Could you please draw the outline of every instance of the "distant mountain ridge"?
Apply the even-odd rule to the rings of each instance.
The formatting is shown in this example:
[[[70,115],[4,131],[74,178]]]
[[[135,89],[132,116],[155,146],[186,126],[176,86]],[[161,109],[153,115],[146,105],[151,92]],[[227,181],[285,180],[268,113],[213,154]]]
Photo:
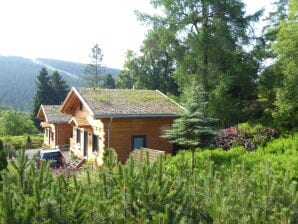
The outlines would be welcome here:
[[[35,81],[37,76],[42,68],[45,66],[51,75],[56,69],[59,73],[66,81],[69,86],[74,86],[79,87],[85,85],[84,76],[84,71],[86,67],[86,64],[47,58],[38,58],[34,60],[22,57],[14,56],[0,56],[0,105],[6,105],[16,109],[27,111],[31,111],[33,97],[35,90]],[[120,70],[106,67],[107,68],[103,68],[105,74],[111,74],[115,79]]]

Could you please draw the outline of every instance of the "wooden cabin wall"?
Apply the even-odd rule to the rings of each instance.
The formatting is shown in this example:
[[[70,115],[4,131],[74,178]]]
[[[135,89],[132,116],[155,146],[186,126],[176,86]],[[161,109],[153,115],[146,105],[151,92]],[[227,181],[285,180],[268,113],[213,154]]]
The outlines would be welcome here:
[[[128,159],[129,155],[132,150],[132,136],[137,135],[145,135],[147,144],[145,147],[164,151],[168,153],[172,153],[173,148],[171,143],[167,140],[159,137],[164,134],[166,130],[170,129],[173,122],[173,118],[113,118],[110,129],[110,147],[114,148],[118,155],[118,159],[122,162],[124,162]],[[108,128],[110,123],[110,119],[103,119],[104,126],[105,132],[105,147],[108,148]]]

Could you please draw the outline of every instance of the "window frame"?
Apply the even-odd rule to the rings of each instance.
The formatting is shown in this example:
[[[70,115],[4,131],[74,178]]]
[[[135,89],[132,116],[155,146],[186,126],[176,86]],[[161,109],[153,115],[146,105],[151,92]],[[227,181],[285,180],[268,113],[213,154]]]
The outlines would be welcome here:
[[[99,136],[95,134],[92,134],[92,153],[97,154],[99,151]],[[96,143],[96,144],[93,143],[97,142]],[[95,147],[96,145],[96,149]]]
[[[81,131],[78,127],[76,130],[76,143],[81,143]]]
[[[131,149],[132,151],[140,149],[140,148],[134,148],[134,140],[137,138],[142,138],[143,140],[143,147],[140,147],[142,148],[146,148],[147,146],[147,135],[132,135],[131,138]]]

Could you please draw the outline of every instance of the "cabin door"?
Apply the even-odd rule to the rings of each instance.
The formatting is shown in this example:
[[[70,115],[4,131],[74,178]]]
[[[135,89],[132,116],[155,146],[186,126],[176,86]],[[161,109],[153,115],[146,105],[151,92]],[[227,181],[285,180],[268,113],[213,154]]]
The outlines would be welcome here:
[[[84,143],[83,150],[84,156],[87,156],[88,148],[88,132],[86,131],[84,131]]]

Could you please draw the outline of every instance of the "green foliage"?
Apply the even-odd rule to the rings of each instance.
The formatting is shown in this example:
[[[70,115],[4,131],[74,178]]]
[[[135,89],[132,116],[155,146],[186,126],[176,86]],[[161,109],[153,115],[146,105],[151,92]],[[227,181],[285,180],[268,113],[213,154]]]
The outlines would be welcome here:
[[[237,123],[246,121],[250,118],[256,116],[257,109],[254,103],[256,96],[256,84],[258,68],[259,65],[252,52],[245,51],[243,46],[248,45],[254,37],[250,35],[249,28],[252,23],[257,21],[262,12],[259,11],[252,15],[246,16],[244,5],[241,1],[223,1],[217,0],[213,1],[175,0],[166,1],[162,0],[153,0],[152,5],[162,11],[163,15],[150,15],[139,13],[138,15],[140,20],[152,26],[152,30],[149,31],[147,37],[144,41],[145,50],[142,55],[135,60],[135,65],[148,63],[149,68],[144,71],[136,69],[140,74],[145,74],[143,79],[139,79],[141,85],[146,82],[146,78],[150,77],[157,86],[162,79],[155,79],[155,76],[147,74],[146,71],[153,69],[160,63],[162,68],[167,68],[162,62],[166,62],[170,67],[169,76],[174,77],[175,84],[177,83],[180,91],[185,93],[193,80],[199,81],[202,86],[203,91],[207,92],[208,98],[207,115],[219,119],[221,127],[227,127]]]
[[[86,166],[77,174],[69,178],[54,174],[46,163],[42,163],[40,169],[36,170],[21,152],[14,165],[10,164],[10,168],[6,171],[2,171],[3,180],[0,184],[0,223],[150,223],[295,223],[298,218],[298,195],[297,191],[298,165],[298,134],[290,137],[276,140],[254,152],[248,153],[240,147],[234,148],[229,151],[217,150],[196,151],[196,161],[193,173],[190,161],[191,153],[183,151],[174,157],[160,158],[156,163],[150,164],[148,159],[142,164],[135,166],[134,161],[129,159],[125,165],[115,163],[112,154],[106,156],[107,163],[97,169]]]
[[[43,68],[39,73],[37,77],[36,83],[36,89],[33,101],[32,119],[36,128],[41,129],[40,125],[40,121],[36,118],[36,116],[41,105],[41,104],[48,105],[60,105],[64,100],[69,90],[69,88],[58,72],[56,70],[50,77],[46,68]]]
[[[36,77],[36,73],[41,69],[41,65],[35,63],[29,59],[19,57],[5,56],[0,56],[0,105],[8,105],[9,107],[21,110],[29,111],[32,106],[32,98],[34,94],[34,84]]]
[[[28,113],[19,111],[10,110],[6,110],[1,112],[0,113],[0,136],[9,135],[17,135],[32,134],[37,133],[37,129],[35,127],[33,123],[30,119],[30,115]]]
[[[265,68],[260,77],[258,85],[258,102],[259,102],[263,112],[261,120],[264,124],[271,126],[273,125],[276,126],[273,119],[273,113],[276,108],[275,101],[276,103],[276,96],[277,88],[281,87],[283,80],[282,70],[280,65],[281,64],[277,63]]]
[[[23,189],[25,186],[25,171],[26,169],[30,164],[28,160],[28,156],[25,153],[25,149],[21,149],[23,150],[18,151],[17,160],[12,160],[11,163],[12,167],[17,171],[18,177],[18,182],[19,186],[23,191]]]
[[[298,48],[297,41],[298,35],[297,28],[297,1],[279,0],[274,3],[276,7],[274,11],[270,13],[268,20],[269,24],[265,28],[258,48],[259,60],[264,62],[261,70],[258,91],[258,100],[261,105],[263,112],[262,117],[260,121],[268,125],[274,125],[274,127],[284,131],[295,130],[298,124],[297,113],[298,108],[297,99],[297,87],[298,83],[297,74],[297,70],[298,66],[297,61],[297,54]]]
[[[126,70],[122,70],[119,74],[116,80],[116,88],[121,89],[133,89],[134,85],[134,78],[132,76],[130,71]]]
[[[3,142],[0,138],[0,171],[3,170],[7,168],[7,163],[8,165],[7,161],[6,154],[3,149],[4,149],[3,146]],[[0,172],[0,182],[2,179],[1,173]]]
[[[162,28],[159,28],[149,31],[145,39],[141,48],[142,56],[136,56],[132,51],[128,51],[126,57],[125,68],[120,74],[117,78],[117,88],[132,88],[133,86],[139,89],[150,89],[154,90],[157,89],[165,93],[170,93],[174,95],[178,95],[178,87],[174,80],[173,74],[175,65],[174,64],[173,49],[170,47],[164,44],[163,38],[167,38],[165,37],[168,36],[166,29]]]
[[[101,87],[109,89],[114,89],[116,88],[115,81],[112,76],[111,74],[106,74],[103,78],[103,86]]]
[[[103,54],[101,49],[98,44],[96,44],[92,47],[90,57],[91,61],[86,67],[84,73],[85,73],[85,77],[86,83],[88,87],[99,87],[102,85],[103,81],[103,69],[101,65],[102,57],[103,59]]]
[[[7,56],[0,56],[0,105],[8,105],[9,109],[16,109],[24,111],[32,111],[32,106],[35,89],[34,83],[39,72],[42,68],[44,64],[50,71],[58,70],[61,75],[70,87],[71,86],[81,87],[86,85],[83,78],[85,76],[84,71],[86,64],[52,59],[40,58],[33,60],[21,57]],[[110,73],[115,79],[120,70],[107,67],[103,67],[106,73]]]
[[[40,148],[42,145],[44,138],[43,134],[38,134],[40,135],[30,135],[12,136],[2,136],[1,139],[2,139],[4,144],[4,148],[9,149],[18,149],[16,150],[23,148]],[[28,143],[28,138],[30,138],[31,142],[30,146]]]
[[[69,87],[66,83],[66,82],[60,75],[56,70],[50,77],[50,83],[52,90],[52,95],[53,103],[51,104],[61,104],[64,100],[66,96],[69,91]]]
[[[298,28],[297,17],[298,5],[297,1],[289,0],[289,7],[288,20],[280,22],[280,29],[277,34],[277,43],[273,46],[276,51],[279,60],[281,64],[283,70],[284,78],[282,86],[277,89],[277,94],[276,103],[277,109],[273,115],[276,119],[282,128],[291,129],[296,129],[298,126],[298,117],[297,113],[298,109],[298,75],[298,60],[297,62],[298,54],[298,45],[297,41],[298,37]]]
[[[248,124],[250,123],[241,123],[237,125],[238,128],[241,133],[249,135],[256,135],[262,128],[263,130],[263,125],[259,124],[253,125]]]
[[[169,139],[173,143],[178,145],[182,147],[190,148],[197,147],[206,147],[214,135],[212,128],[214,126],[215,120],[206,116],[205,113],[206,103],[206,99],[205,92],[202,91],[201,86],[197,82],[193,82],[192,90],[188,96],[188,99],[186,103],[186,109],[185,113],[181,115],[181,117],[175,120],[172,126],[172,129],[168,130],[162,137]]]

